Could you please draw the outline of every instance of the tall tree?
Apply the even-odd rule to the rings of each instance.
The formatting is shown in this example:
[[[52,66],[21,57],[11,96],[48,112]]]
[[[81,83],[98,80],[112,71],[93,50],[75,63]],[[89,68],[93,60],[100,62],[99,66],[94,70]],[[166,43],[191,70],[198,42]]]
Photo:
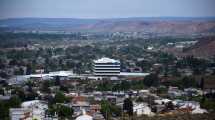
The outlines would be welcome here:
[[[110,117],[111,116],[116,116],[114,117],[119,116],[121,115],[121,108],[120,108],[117,106],[108,101],[102,101],[101,104],[101,112],[106,119],[108,120]]]
[[[200,87],[202,91],[204,88],[204,83],[205,81],[203,77],[202,77],[200,81]]]
[[[10,107],[13,108],[19,108],[21,104],[21,99],[17,96],[13,96],[13,98],[12,96],[8,102]]]
[[[123,106],[123,112],[124,110],[127,114],[128,113],[129,116],[133,116],[133,103],[131,99],[130,98],[126,98],[124,101]]]
[[[0,100],[0,112],[1,110],[0,114],[0,118],[3,120],[3,119],[7,119],[9,114],[9,109],[7,105],[6,106],[5,102]]]
[[[65,106],[61,105],[57,105],[57,110],[56,110],[59,117],[63,119],[67,118],[70,119],[72,118],[73,110],[72,108]]]
[[[157,86],[159,84],[159,80],[157,75],[155,74],[151,74],[145,77],[143,82],[144,82],[145,85],[149,87],[153,86]]]
[[[60,86],[61,85],[60,82],[60,76],[56,76],[55,79],[55,84],[56,86]]]
[[[27,66],[26,73],[26,75],[30,75],[32,72],[32,67],[29,63]]]
[[[65,95],[61,92],[60,91],[56,93],[54,98],[54,102],[57,103],[63,103],[67,100],[66,99]]]

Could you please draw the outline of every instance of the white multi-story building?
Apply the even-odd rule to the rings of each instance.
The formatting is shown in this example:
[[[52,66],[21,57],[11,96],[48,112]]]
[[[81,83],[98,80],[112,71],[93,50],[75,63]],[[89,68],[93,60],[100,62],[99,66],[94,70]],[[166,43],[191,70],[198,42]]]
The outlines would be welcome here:
[[[112,59],[104,57],[103,58],[96,60],[92,61],[94,62],[93,65],[93,69],[94,75],[99,76],[115,76],[120,74],[120,62],[121,61]]]

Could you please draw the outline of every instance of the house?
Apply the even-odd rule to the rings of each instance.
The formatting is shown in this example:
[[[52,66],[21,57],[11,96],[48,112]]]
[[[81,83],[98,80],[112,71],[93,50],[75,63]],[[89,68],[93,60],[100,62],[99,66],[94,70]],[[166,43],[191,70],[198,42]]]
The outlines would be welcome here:
[[[82,110],[82,115],[76,118],[75,120],[93,120],[93,117],[89,115],[87,115],[85,110]]]
[[[31,109],[27,108],[10,108],[9,113],[10,119],[13,120],[31,120],[32,119],[32,115],[33,113]]]
[[[72,103],[73,104],[71,104],[74,111],[75,116],[76,115],[80,115],[82,111],[80,110],[85,109],[86,111],[90,111],[90,103],[88,102],[86,97],[82,96],[77,96],[73,98]]]
[[[166,99],[161,99],[159,100],[154,100],[155,103],[159,105],[162,105],[167,103],[171,101],[172,100]]]
[[[47,103],[43,102],[45,101],[35,100],[31,100],[33,101],[27,101],[22,103],[21,106],[21,107],[26,109],[30,109],[32,113],[32,117],[39,120],[43,120],[45,117],[45,113],[47,109],[48,111],[48,107]]]
[[[145,103],[134,103],[133,107],[133,111],[137,116],[144,115],[153,116],[154,114],[151,110],[150,106],[149,108],[148,105]]]
[[[94,105],[90,105],[90,112],[94,114],[94,113],[98,113],[101,109],[101,106],[98,104],[92,104]]]
[[[200,114],[207,113],[207,110],[200,108],[200,106],[199,102],[193,101],[188,101],[177,100],[173,101],[173,104],[177,105],[178,107],[179,105],[179,109],[177,110],[189,110],[187,111],[193,114]]]
[[[207,110],[203,109],[202,109],[199,107],[196,108],[190,113],[195,114],[200,114],[207,113]]]
[[[182,91],[177,88],[179,87],[169,87],[168,91],[168,95],[170,98],[174,98],[177,97],[182,96],[183,92]]]
[[[102,92],[101,92],[96,91],[92,93],[93,96],[95,101],[101,101],[103,99]]]
[[[199,90],[195,88],[186,88],[188,89],[184,89],[186,95],[196,96],[203,95],[203,91],[201,90]]]
[[[2,101],[7,100],[8,100],[12,97],[10,96],[6,96],[0,95],[0,100],[4,100]]]
[[[181,101],[179,104],[180,107],[178,108],[188,108],[188,107],[192,109],[194,109],[198,107],[200,107],[200,106],[199,102],[193,101]]]
[[[138,93],[139,91],[139,96],[145,97],[149,95],[150,95],[150,91],[148,90],[139,90]]]
[[[104,116],[100,113],[97,113],[93,114],[93,120],[105,120]]]
[[[165,110],[166,106],[163,104],[161,105],[155,105],[152,107],[152,111],[158,113],[160,113]]]

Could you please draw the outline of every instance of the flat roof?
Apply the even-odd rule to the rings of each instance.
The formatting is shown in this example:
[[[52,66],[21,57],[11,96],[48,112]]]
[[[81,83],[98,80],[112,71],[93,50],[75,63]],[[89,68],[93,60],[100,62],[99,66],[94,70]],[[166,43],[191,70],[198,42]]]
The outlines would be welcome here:
[[[146,76],[150,74],[151,73],[140,73],[126,72],[120,72],[119,76]]]
[[[113,59],[112,59],[105,57],[103,57],[103,58],[95,60],[93,61],[96,63],[119,63],[121,61]]]

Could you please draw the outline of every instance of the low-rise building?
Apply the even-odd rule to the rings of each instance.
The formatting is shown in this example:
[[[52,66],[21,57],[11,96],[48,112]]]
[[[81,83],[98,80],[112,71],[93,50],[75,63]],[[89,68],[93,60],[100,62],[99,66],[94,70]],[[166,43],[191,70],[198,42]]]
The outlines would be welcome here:
[[[10,112],[9,110],[10,114],[9,112],[10,115],[10,119],[13,120],[31,120],[33,118],[32,115],[33,113],[31,109],[25,108],[10,108]]]
[[[38,120],[43,120],[45,117],[45,113],[47,109],[48,111],[48,106],[45,102],[38,100],[33,100],[31,101],[27,101],[22,103],[21,106],[23,108],[30,109],[32,113],[32,117]]]
[[[154,114],[151,110],[150,106],[149,108],[147,104],[141,103],[135,103],[133,106],[133,111],[137,116],[144,115],[153,116]]]

